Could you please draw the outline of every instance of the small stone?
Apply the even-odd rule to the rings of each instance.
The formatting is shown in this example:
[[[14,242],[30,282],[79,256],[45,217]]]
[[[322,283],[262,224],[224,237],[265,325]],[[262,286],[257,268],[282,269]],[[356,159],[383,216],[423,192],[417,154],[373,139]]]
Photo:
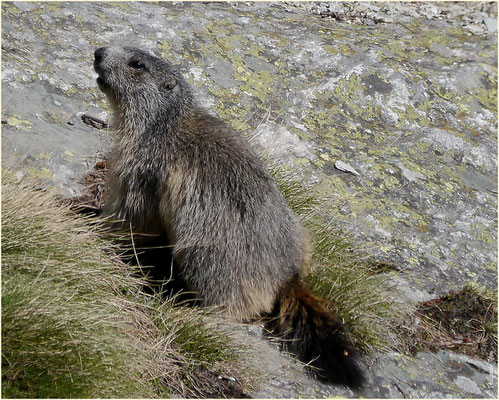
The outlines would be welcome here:
[[[30,2],[20,1],[16,1],[12,4],[15,6],[19,9],[23,11],[31,11],[32,8],[36,5]]]
[[[351,173],[357,176],[361,175],[354,169],[354,168],[347,164],[339,160],[337,161],[336,161],[334,165],[337,169],[342,171]]]
[[[421,12],[422,12],[426,19],[430,19],[434,17],[438,14],[438,9],[435,5],[425,4],[421,7]]]
[[[368,8],[367,6],[363,4],[359,4],[356,8],[356,11],[359,12],[363,12],[367,10]]]
[[[336,3],[330,3],[328,6],[328,11],[334,13],[345,13],[345,7],[343,4],[334,2]]]
[[[493,33],[497,32],[498,28],[498,22],[496,18],[483,17],[483,23],[484,23],[488,31],[488,32]]]
[[[433,16],[437,15],[438,13],[438,8],[434,5],[429,5],[427,9],[432,15]]]
[[[467,26],[463,26],[463,29],[467,30],[473,34],[475,35],[479,35],[484,33],[484,28],[480,26],[476,25],[465,25]]]
[[[473,12],[470,16],[472,20],[475,24],[481,24],[484,18],[488,16],[481,12]]]

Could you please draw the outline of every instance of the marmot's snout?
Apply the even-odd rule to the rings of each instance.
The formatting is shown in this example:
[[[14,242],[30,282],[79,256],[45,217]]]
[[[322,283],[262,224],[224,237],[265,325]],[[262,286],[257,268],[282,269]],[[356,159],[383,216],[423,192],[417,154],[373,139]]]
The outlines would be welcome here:
[[[94,51],[94,68],[95,72],[99,75],[96,81],[100,89],[104,92],[105,90],[108,86],[105,79],[104,72],[102,65],[103,60],[107,51],[107,47],[101,47]]]
[[[98,73],[99,73],[100,67],[100,65],[104,56],[105,50],[106,52],[106,47],[101,47],[97,49],[96,49],[94,53],[94,70]]]

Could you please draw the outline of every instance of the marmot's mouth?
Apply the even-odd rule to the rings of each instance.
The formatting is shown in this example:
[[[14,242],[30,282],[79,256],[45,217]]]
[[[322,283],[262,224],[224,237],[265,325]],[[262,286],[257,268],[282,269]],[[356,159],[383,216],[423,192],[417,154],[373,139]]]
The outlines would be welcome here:
[[[97,77],[96,81],[100,90],[104,92],[109,86],[106,82],[102,76],[102,70],[100,67],[98,59],[94,60],[94,69],[97,74],[98,74],[98,79]]]
[[[101,76],[99,76],[96,80],[98,86],[100,90],[104,92],[108,89],[109,89],[109,86]]]

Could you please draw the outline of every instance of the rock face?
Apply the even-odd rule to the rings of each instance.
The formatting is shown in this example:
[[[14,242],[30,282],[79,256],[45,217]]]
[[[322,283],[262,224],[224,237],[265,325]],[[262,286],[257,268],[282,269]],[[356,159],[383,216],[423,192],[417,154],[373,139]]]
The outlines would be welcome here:
[[[411,301],[423,301],[472,281],[494,289],[497,283],[497,40],[491,20],[497,19],[497,7],[490,7],[492,14],[480,13],[483,23],[476,35],[464,26],[436,19],[438,9],[427,6],[431,18],[420,18],[405,9],[403,23],[394,18],[398,8],[391,8],[392,23],[359,25],[323,18],[291,5],[274,3],[61,3],[3,2],[2,7],[2,164],[44,178],[62,188],[68,196],[80,193],[79,178],[108,150],[108,133],[82,123],[81,112],[107,119],[107,103],[96,87],[92,63],[93,49],[109,44],[132,45],[158,54],[181,66],[203,105],[254,140],[255,145],[318,191],[332,199],[337,222],[376,252],[379,259],[388,261],[406,273],[396,281],[402,295]],[[330,396],[419,397],[497,397],[497,370],[492,365],[445,352],[435,355],[422,353],[413,359],[402,359],[396,354],[386,354],[372,362],[367,390],[360,394],[318,384],[303,377],[292,379],[281,366],[267,376],[278,380],[264,382],[254,395],[264,397]],[[335,164],[348,166],[359,175],[335,168]]]

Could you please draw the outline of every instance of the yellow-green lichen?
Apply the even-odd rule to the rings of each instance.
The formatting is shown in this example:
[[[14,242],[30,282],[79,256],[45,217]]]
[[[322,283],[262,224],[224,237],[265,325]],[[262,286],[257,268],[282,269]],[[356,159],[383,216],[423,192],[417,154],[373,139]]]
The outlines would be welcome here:
[[[27,120],[22,119],[18,116],[14,115],[10,115],[6,116],[7,125],[14,127],[28,131],[32,131],[33,126],[31,122]]]
[[[474,233],[478,240],[488,244],[492,244],[496,243],[495,239],[491,236],[489,227],[481,223],[475,223],[471,225],[471,226],[475,233]]]
[[[53,175],[52,171],[46,168],[38,168],[32,167],[27,169],[27,174],[32,177],[35,178],[40,179],[47,180],[51,179]]]
[[[46,121],[52,124],[59,125],[62,123],[62,122],[59,116],[55,114],[45,111],[41,113],[43,114],[42,115]]]
[[[74,153],[68,150],[67,150],[63,153],[62,157],[65,161],[70,162],[72,162],[73,161]]]
[[[169,53],[172,47],[170,43],[164,40],[161,40],[157,42],[157,46],[160,52],[161,57],[166,58],[168,58]]]
[[[4,12],[8,12],[17,15],[19,15],[21,12],[15,5],[9,2],[2,2],[2,11]]]
[[[48,160],[52,159],[52,155],[49,153],[41,153],[35,158],[38,160]]]

